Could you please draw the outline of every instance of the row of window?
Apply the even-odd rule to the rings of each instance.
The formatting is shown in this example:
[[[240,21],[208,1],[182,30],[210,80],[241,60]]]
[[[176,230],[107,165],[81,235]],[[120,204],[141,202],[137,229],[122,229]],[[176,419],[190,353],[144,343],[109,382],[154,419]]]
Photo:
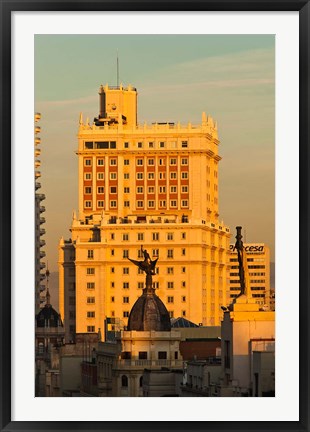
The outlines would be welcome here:
[[[166,284],[166,288],[169,289],[174,289],[176,284],[172,281],[167,281]],[[95,288],[95,282],[90,282],[92,283],[87,283],[87,289],[90,290],[94,290]],[[145,287],[145,283],[143,282],[138,282],[137,284],[137,288],[139,289],[143,289]],[[128,282],[123,282],[122,285],[123,289],[129,289],[130,287],[130,283]],[[159,282],[153,282],[153,288],[158,289],[159,287]],[[181,281],[181,286],[182,288],[186,288],[186,281]],[[88,302],[88,299],[95,299],[95,297],[87,297],[87,303],[91,303],[95,301],[89,300]],[[115,288],[115,282],[113,281],[109,284],[111,284],[111,288]],[[74,301],[75,303],[75,299],[74,297]]]
[[[253,283],[264,283],[267,281],[259,279],[255,280],[256,279],[250,279],[250,282]],[[235,280],[230,280],[230,283],[233,284],[238,284],[240,283],[239,279]]]
[[[157,143],[153,141],[148,141],[150,142],[137,142],[137,146],[138,148],[142,148],[147,147],[153,149],[157,144],[158,148],[166,148],[167,144],[171,147],[173,148],[177,148],[177,143],[176,141],[172,141],[167,143],[165,141],[161,141],[157,142]],[[183,148],[187,148],[188,146],[188,141],[186,140],[187,141],[183,140],[185,141],[181,141],[181,147]],[[124,148],[128,149],[132,143],[128,142],[124,142]]]
[[[265,272],[249,272],[249,276],[265,276]],[[230,276],[239,276],[239,273],[237,272],[234,272],[230,273]]]
[[[144,200],[137,200],[136,203],[136,208],[142,209],[146,206]],[[85,200],[84,203],[84,208],[88,209],[93,207],[92,206],[92,201],[90,200]],[[178,201],[176,200],[170,200],[170,208],[177,208],[178,206]],[[109,207],[112,208],[117,208],[117,200],[110,200],[109,203]],[[155,200],[148,200],[147,203],[147,207],[150,208],[155,208]],[[159,207],[162,208],[166,208],[167,206],[167,201],[165,200],[159,200]],[[188,208],[189,206],[188,200],[181,200],[181,208]],[[97,203],[97,208],[103,208],[105,204],[104,200],[98,200]],[[129,206],[130,208],[130,201],[125,199],[124,203],[124,207],[128,208]]]
[[[167,190],[166,186],[159,186],[158,188],[158,192],[162,194],[167,192]],[[84,188],[84,194],[91,194],[92,192],[92,188],[91,186],[87,186],[85,187]],[[150,194],[155,194],[155,187],[150,185],[147,189],[147,193]],[[137,186],[136,189],[136,193],[139,194],[143,194],[144,192],[144,187],[142,186]],[[97,194],[104,194],[105,190],[104,186],[98,186],[97,189]],[[110,193],[112,194],[116,194],[117,192],[117,187],[115,186],[110,186]],[[170,193],[177,193],[177,186],[170,186],[170,190],[169,188]],[[184,193],[188,193],[188,186],[181,186],[181,192]],[[130,188],[128,187],[124,187],[124,194],[130,193]]]
[[[92,159],[88,158],[84,158],[84,165],[87,166],[92,166]],[[157,159],[152,158],[148,158],[146,163],[150,166],[154,166],[155,164],[155,160]],[[136,165],[139,166],[143,166],[144,164],[144,159],[142,158],[137,158],[136,161]],[[173,166],[177,165],[177,158],[170,158],[169,163],[169,165]],[[111,158],[109,162],[111,167],[112,166],[117,166],[117,159],[115,158]],[[162,158],[158,158],[158,164],[162,166],[166,165],[166,159]],[[105,161],[104,160],[104,159],[97,158],[97,166],[104,166]],[[181,165],[185,166],[188,165],[188,158],[181,158]],[[125,166],[129,166],[130,162],[130,160],[125,158],[124,163]]]
[[[169,178],[172,180],[176,180],[178,177],[178,173],[175,171],[171,171],[170,174]],[[118,176],[117,177],[118,172],[110,172],[109,175],[110,180],[117,180]],[[88,181],[93,179],[92,178],[92,173],[88,172],[84,173],[84,179]],[[97,175],[97,180],[104,180],[105,178],[105,173],[103,172],[98,172]],[[155,180],[155,172],[151,172],[147,173],[147,179],[150,180]],[[142,172],[137,172],[136,175],[136,179],[139,180],[144,180],[144,173]],[[158,175],[158,179],[161,180],[165,180],[166,178],[166,173],[164,172],[159,172]],[[188,172],[186,171],[182,171],[181,174],[181,180],[188,179]],[[130,178],[130,174],[128,173],[124,173],[124,180],[129,180]]]

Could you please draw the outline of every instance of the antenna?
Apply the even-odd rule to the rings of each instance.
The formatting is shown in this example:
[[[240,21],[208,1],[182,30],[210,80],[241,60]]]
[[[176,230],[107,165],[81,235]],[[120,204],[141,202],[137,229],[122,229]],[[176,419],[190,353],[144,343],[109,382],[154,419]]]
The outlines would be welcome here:
[[[119,87],[119,62],[118,53],[118,49],[117,51],[117,87]]]

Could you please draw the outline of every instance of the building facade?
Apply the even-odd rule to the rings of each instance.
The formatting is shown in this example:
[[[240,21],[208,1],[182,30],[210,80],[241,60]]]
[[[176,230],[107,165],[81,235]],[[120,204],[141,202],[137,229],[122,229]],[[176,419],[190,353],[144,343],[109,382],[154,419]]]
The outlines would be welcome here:
[[[45,230],[42,225],[45,223],[45,219],[42,215],[45,211],[45,207],[41,204],[44,199],[45,201],[45,195],[39,192],[41,185],[40,181],[41,173],[39,169],[41,164],[40,160],[41,148],[40,149],[41,140],[40,136],[41,128],[37,123],[41,120],[41,114],[36,113],[34,118],[35,122],[35,174],[35,313],[37,314],[43,306],[45,302],[45,294],[44,296],[45,286],[44,282],[45,274],[41,271],[45,269],[45,264],[42,260],[46,255],[44,250],[42,250],[45,244],[45,240],[41,238],[45,235]]]
[[[78,332],[92,332],[102,328],[106,316],[120,320],[122,326],[126,328],[130,309],[140,294],[143,287],[143,276],[139,270],[129,265],[128,257],[135,260],[142,257],[141,246],[149,252],[152,259],[158,258],[157,274],[154,278],[154,287],[167,306],[171,317],[182,316],[200,325],[219,325],[222,317],[221,304],[228,304],[229,294],[227,266],[230,234],[229,229],[219,220],[218,169],[221,158],[218,153],[219,144],[217,126],[213,119],[203,113],[201,124],[197,126],[169,123],[137,124],[137,90],[132,87],[117,87],[101,86],[99,92],[99,115],[91,125],[80,116],[77,153],[79,170],[78,181],[79,209],[73,216],[70,241],[61,240],[59,245],[60,309],[67,329]]]
[[[252,297],[256,303],[269,310],[270,309],[274,310],[274,306],[269,303],[272,303],[270,288],[270,251],[268,246],[263,243],[244,243],[244,249],[247,259],[247,264],[248,278]],[[230,276],[229,280],[230,290],[230,298],[235,299],[238,295],[240,291],[239,267],[238,262],[236,246],[232,244],[230,246]]]

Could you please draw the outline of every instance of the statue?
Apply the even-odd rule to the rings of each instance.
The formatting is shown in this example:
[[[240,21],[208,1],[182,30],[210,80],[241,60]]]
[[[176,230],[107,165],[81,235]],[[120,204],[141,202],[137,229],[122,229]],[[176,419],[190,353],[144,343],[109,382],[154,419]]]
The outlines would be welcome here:
[[[157,259],[152,261],[147,251],[143,249],[143,247],[141,244],[141,250],[143,254],[144,258],[144,261],[139,261],[133,260],[128,257],[129,260],[137,266],[144,272],[146,273],[146,288],[152,288],[152,275],[155,275],[155,268],[158,258]]]

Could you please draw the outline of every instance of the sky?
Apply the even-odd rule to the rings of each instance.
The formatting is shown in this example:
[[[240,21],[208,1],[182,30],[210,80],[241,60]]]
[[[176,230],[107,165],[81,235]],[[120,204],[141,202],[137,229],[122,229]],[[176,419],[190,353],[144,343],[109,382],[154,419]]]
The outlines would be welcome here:
[[[274,261],[275,237],[275,41],[272,35],[35,35],[35,111],[41,113],[41,191],[47,198],[42,204],[46,207],[45,242],[46,259],[51,272],[58,271],[58,243],[61,237],[70,238],[70,227],[73,211],[78,209],[78,189],[77,136],[80,112],[91,120],[98,115],[99,103],[98,89],[101,84],[117,85],[116,57],[119,56],[119,81],[125,85],[131,84],[138,89],[138,122],[170,121],[196,124],[200,123],[203,110],[217,121],[220,142],[219,153],[222,158],[219,164],[219,201],[220,219],[231,228],[233,244],[237,224],[243,227],[244,242],[266,243],[271,249],[271,261]]]

